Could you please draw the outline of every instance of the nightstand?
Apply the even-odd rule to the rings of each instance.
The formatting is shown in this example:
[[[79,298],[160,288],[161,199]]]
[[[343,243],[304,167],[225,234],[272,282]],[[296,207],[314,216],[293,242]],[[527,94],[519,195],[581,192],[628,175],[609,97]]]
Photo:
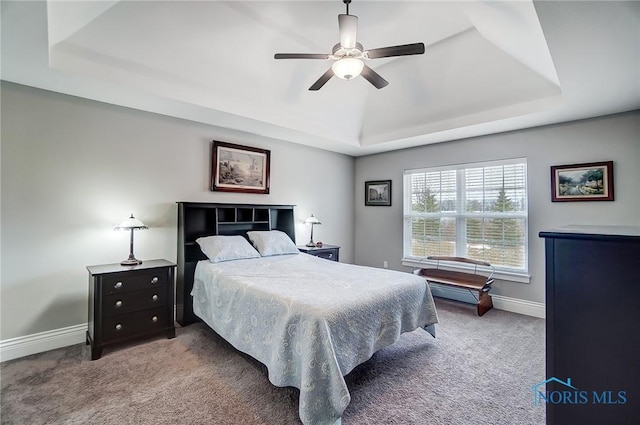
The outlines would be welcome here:
[[[123,266],[118,263],[92,266],[88,266],[89,276],[89,304],[87,344],[91,346],[91,360],[100,359],[104,347],[163,333],[169,338],[175,338],[174,311],[174,288],[175,264],[166,260],[147,260],[141,264],[133,266]]]
[[[324,244],[321,248],[316,247],[298,246],[299,251],[305,253],[326,259],[338,262],[339,260],[339,246],[331,245]]]

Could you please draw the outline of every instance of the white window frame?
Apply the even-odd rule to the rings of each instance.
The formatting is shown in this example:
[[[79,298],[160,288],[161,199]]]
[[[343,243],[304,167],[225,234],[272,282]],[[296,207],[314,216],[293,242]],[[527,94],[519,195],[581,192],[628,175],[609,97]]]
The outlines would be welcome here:
[[[403,190],[403,255],[402,264],[411,267],[435,266],[437,262],[424,258],[407,255],[411,250],[411,218],[416,216],[412,211],[411,188],[411,175],[419,173],[434,172],[455,170],[457,182],[456,189],[456,212],[448,213],[433,213],[439,217],[445,216],[456,217],[456,229],[464,229],[464,219],[470,217],[496,218],[511,217],[524,219],[525,230],[524,235],[524,269],[514,269],[496,266],[493,277],[497,279],[527,283],[531,282],[528,266],[529,262],[528,235],[528,205],[524,207],[524,211],[505,213],[494,212],[472,213],[465,212],[464,205],[465,199],[464,174],[466,169],[514,164],[527,164],[526,158],[515,158],[513,159],[459,164],[435,167],[428,167],[417,169],[409,169],[404,171]],[[456,249],[466,246],[465,232],[459,230],[456,234]],[[444,268],[455,270],[467,271],[475,269],[467,266],[454,264],[446,264]],[[525,184],[526,195],[528,204],[528,178]],[[477,270],[488,274],[492,270],[479,268]],[[444,264],[440,263],[439,267],[443,268]],[[463,256],[457,252],[456,255]]]

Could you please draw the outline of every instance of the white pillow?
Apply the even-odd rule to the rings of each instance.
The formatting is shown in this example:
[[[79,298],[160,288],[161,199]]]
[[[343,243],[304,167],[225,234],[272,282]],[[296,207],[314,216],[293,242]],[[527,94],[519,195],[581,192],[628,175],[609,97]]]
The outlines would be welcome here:
[[[270,231],[251,231],[247,232],[249,238],[255,247],[262,256],[268,256],[290,254],[298,254],[299,252],[295,244],[286,233],[276,230]]]
[[[196,240],[204,254],[208,257],[210,261],[214,263],[240,259],[255,258],[259,258],[260,255],[243,236],[225,236],[217,235],[215,236],[201,237]]]

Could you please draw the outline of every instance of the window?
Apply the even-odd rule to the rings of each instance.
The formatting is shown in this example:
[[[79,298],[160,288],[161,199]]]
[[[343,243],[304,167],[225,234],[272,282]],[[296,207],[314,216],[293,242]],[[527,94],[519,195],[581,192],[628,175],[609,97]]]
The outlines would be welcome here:
[[[527,188],[525,159],[508,160],[404,171],[404,262],[423,261],[429,255],[460,256],[487,261],[495,266],[496,270],[516,275],[526,275],[528,270],[527,247]]]

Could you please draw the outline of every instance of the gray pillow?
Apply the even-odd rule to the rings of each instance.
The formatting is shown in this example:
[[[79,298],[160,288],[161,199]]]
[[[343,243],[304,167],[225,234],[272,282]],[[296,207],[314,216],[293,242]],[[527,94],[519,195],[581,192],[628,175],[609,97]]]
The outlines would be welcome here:
[[[225,236],[217,235],[215,236],[201,237],[196,240],[204,254],[208,257],[210,261],[214,263],[241,259],[254,258],[259,258],[260,255],[243,236]]]
[[[299,252],[295,244],[286,233],[276,230],[270,231],[250,231],[247,233],[249,238],[261,256],[268,256],[290,254],[298,254]]]

